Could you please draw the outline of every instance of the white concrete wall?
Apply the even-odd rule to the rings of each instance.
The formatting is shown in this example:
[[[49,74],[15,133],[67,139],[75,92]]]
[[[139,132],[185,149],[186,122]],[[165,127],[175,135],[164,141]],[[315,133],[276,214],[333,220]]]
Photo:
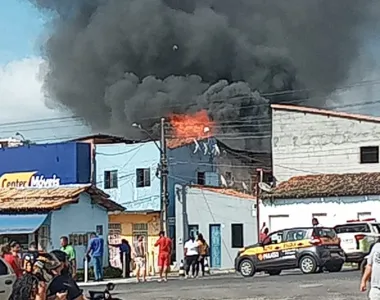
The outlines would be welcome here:
[[[221,224],[221,269],[234,268],[234,260],[237,254],[238,248],[232,248],[231,224],[243,224],[244,245],[249,245],[257,242],[257,229],[255,205],[255,201],[253,200],[239,198],[209,191],[205,189],[187,187],[186,196],[188,225],[199,225],[199,231],[209,243],[209,224]],[[182,185],[176,185],[176,230],[177,242],[176,261],[183,259],[183,250],[184,245],[182,240],[183,234],[183,210]]]
[[[380,222],[380,196],[357,196],[355,197],[335,197],[321,198],[299,199],[272,200],[274,201],[266,200],[260,205],[260,220],[267,223],[270,227],[270,216],[289,216],[289,218],[282,218],[283,221],[282,228],[301,226],[310,226],[313,214],[321,215],[326,214],[326,217],[317,217],[320,221],[321,225],[328,226],[334,226],[338,224],[344,223],[348,220],[359,219],[357,218],[366,213],[371,213],[371,217],[366,214],[366,218],[375,218]],[[277,230],[281,228],[270,228],[271,231]]]
[[[360,164],[360,146],[376,146],[380,145],[380,123],[367,122],[344,118],[332,117],[322,115],[307,113],[273,109],[272,128],[273,134],[272,138],[273,158],[273,170],[277,180],[279,182],[288,180],[291,176],[310,174],[333,173],[377,172],[380,171],[380,164]]]
[[[51,250],[60,248],[60,236],[68,236],[71,234],[82,234],[96,232],[96,225],[103,225],[103,238],[105,243],[104,256],[104,266],[108,266],[108,247],[107,243],[108,237],[108,214],[105,209],[97,205],[91,203],[91,197],[87,194],[81,194],[80,201],[76,204],[67,205],[56,211],[52,212],[50,221],[51,226],[50,230],[51,242]],[[85,254],[86,248],[85,246],[75,246],[78,268],[83,268],[83,259]]]

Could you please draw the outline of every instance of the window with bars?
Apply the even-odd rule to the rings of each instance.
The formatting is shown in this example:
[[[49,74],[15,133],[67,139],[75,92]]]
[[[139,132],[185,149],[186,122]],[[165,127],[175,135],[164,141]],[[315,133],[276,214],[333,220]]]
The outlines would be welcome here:
[[[143,236],[144,240],[144,245],[145,251],[148,251],[148,224],[146,223],[134,223],[133,225],[132,223],[132,228],[133,242],[136,243],[139,236]]]
[[[45,225],[44,225],[40,227],[38,231],[38,243],[39,247],[45,251],[49,248],[50,238],[50,230],[49,226]]]
[[[104,171],[104,188],[106,189],[110,189],[117,188],[118,186],[118,171],[116,170],[112,170],[110,171]]]

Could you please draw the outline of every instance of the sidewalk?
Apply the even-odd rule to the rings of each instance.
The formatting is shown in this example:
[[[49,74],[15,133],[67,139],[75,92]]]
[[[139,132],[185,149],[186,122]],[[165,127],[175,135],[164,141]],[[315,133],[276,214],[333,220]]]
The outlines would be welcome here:
[[[134,277],[130,278],[124,278],[106,279],[102,282],[98,282],[90,281],[86,283],[84,282],[78,282],[78,286],[81,287],[87,287],[104,286],[109,283],[111,282],[116,285],[119,284],[125,284],[136,283],[136,279],[137,278]],[[229,270],[211,270],[209,276],[224,275],[231,274],[235,273],[235,270],[231,269],[227,269]],[[155,275],[153,276],[147,276],[147,280],[148,282],[155,281],[159,279],[159,275]],[[178,272],[172,272],[168,274],[169,279],[170,278],[181,278]]]

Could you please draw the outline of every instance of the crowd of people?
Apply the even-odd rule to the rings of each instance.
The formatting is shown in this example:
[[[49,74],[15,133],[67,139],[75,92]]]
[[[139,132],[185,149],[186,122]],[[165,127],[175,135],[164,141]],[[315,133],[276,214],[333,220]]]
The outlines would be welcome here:
[[[31,243],[26,251],[22,251],[20,243],[16,241],[12,241],[0,247],[0,255],[8,264],[13,270],[17,278],[16,282],[14,283],[12,293],[9,300],[46,300],[50,299],[61,300],[85,300],[82,290],[78,286],[75,280],[77,272],[76,255],[74,247],[69,244],[68,237],[64,236],[60,238],[61,248],[50,252],[39,251],[35,242]],[[97,258],[104,250],[100,250],[103,239],[92,232],[87,254],[94,261],[95,273],[98,279],[102,279],[102,273],[99,269],[103,270],[102,261]]]

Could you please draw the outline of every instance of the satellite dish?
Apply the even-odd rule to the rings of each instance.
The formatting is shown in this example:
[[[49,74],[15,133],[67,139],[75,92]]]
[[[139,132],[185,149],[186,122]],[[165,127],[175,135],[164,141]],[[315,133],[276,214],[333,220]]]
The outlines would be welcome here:
[[[272,188],[266,183],[262,182],[261,181],[258,185],[260,189],[266,192],[271,192],[272,190]]]
[[[227,186],[227,182],[224,176],[222,175],[220,175],[221,179],[221,182],[222,186],[228,187]]]
[[[248,188],[245,182],[242,182],[242,186],[245,191],[248,191]]]

